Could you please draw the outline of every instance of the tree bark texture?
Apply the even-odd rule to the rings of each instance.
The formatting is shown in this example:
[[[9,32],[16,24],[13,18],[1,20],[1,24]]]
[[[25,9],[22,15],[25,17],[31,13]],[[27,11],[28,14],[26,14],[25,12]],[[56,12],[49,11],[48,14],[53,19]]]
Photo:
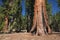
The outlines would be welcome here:
[[[48,29],[48,33],[51,33],[51,31],[48,21],[48,17],[47,13],[46,8],[45,0],[43,0],[43,10],[44,16],[45,24]]]
[[[3,28],[3,32],[8,32],[8,16],[5,16],[5,26]]]
[[[37,28],[37,30],[36,35],[40,34],[38,35],[44,35],[45,34],[43,24],[43,17],[42,14],[43,16],[42,11],[44,14],[44,18],[46,26],[48,29],[49,34],[51,31],[49,26],[48,23],[47,19],[48,19],[47,13],[46,9],[45,0],[35,0],[34,11],[34,12],[33,24],[32,28],[30,32],[32,32],[35,28],[36,26]]]

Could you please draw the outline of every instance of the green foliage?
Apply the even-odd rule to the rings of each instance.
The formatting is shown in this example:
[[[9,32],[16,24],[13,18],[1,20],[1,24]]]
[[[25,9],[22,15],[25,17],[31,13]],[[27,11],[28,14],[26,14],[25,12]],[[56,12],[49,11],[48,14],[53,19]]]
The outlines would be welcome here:
[[[35,1],[34,0],[26,0],[26,15],[25,16],[22,16],[21,11],[22,9],[21,9],[21,5],[20,4],[21,4],[21,0],[3,0],[3,5],[2,6],[0,6],[0,30],[2,30],[3,27],[4,27],[4,22],[5,21],[4,18],[7,14],[9,18],[8,19],[9,19],[9,30],[12,30],[15,29],[16,31],[19,31],[28,28],[29,31],[32,25],[32,21],[33,21],[33,13],[34,13],[34,3]],[[60,12],[57,13],[55,16],[52,16],[52,5],[48,3],[47,0],[46,1],[47,14],[48,14],[49,25],[52,26],[53,28],[57,26],[54,26],[55,25],[58,24],[59,29],[60,28],[59,26],[60,26],[60,17],[59,16],[60,16]],[[58,5],[60,6],[60,1],[58,0]],[[11,22],[11,20],[14,20]],[[56,21],[56,22],[55,22]],[[55,23],[54,22],[55,22]]]
[[[22,31],[24,28],[26,31],[27,23],[27,16],[25,15],[26,16],[22,16],[22,23],[21,27]]]
[[[59,15],[60,17],[60,12],[57,12],[54,16],[53,14],[53,18],[52,25],[53,31],[60,32],[60,19]]]
[[[4,16],[5,16],[4,12],[5,8],[1,6],[0,7],[0,32],[3,28],[4,24]]]
[[[59,21],[60,21],[60,10],[57,14],[56,12],[56,20]]]
[[[9,14],[13,16],[8,16],[11,18],[9,19],[13,18],[15,19],[12,19],[13,20],[12,24],[10,21],[10,29],[13,30],[11,29],[19,30],[20,32],[21,22],[21,8],[20,1],[22,0],[13,0],[12,2],[14,3],[10,4],[10,7]]]
[[[52,5],[47,3],[46,5],[47,11],[48,19],[50,25],[52,22]]]
[[[36,1],[32,0],[26,0],[26,10],[27,22],[27,29],[28,33],[31,28],[32,26],[33,17],[34,9],[34,2]]]
[[[4,18],[5,14],[4,16],[4,12],[5,8],[1,6],[0,7],[0,18]]]
[[[52,16],[52,21],[51,26],[53,31],[60,32],[60,11],[56,13]],[[57,0],[58,6],[60,9],[60,0]]]
[[[0,32],[3,28],[4,26],[4,21],[0,22]]]
[[[3,0],[2,3],[3,1],[3,5],[0,6],[0,11],[1,9],[0,14],[0,26],[1,26],[3,26],[4,27],[2,27],[0,27],[1,30],[1,28],[5,27],[3,25],[4,25],[4,21],[5,21],[4,17],[7,16],[8,16],[9,24],[9,30],[13,29],[14,25],[16,25],[17,28],[17,26],[20,27],[20,23],[19,22],[21,21],[20,18],[21,14],[20,16],[21,12],[21,4],[20,6],[21,0]],[[14,22],[10,22],[11,20],[11,18],[14,18],[14,19],[12,19],[13,21]],[[13,20],[15,19],[16,19],[17,20]],[[19,20],[20,21],[18,21],[18,20]],[[17,23],[15,23],[15,22],[16,22]]]
[[[60,9],[60,0],[57,0],[58,6]]]

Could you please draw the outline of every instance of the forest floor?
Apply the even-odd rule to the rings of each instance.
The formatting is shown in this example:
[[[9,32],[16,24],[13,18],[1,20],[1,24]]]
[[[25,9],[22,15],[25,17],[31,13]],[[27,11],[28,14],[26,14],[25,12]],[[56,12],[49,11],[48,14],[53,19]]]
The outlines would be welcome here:
[[[31,35],[30,33],[14,33],[10,34],[0,34],[0,40],[60,40],[60,34],[52,34],[48,35],[40,36]]]

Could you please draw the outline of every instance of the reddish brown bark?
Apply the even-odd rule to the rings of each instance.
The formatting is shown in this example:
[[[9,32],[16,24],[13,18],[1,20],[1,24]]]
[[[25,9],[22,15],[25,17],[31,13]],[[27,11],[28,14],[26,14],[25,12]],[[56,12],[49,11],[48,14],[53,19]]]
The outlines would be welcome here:
[[[48,18],[46,9],[45,0],[35,0],[34,11],[34,12],[33,24],[32,28],[30,32],[34,30],[35,28],[36,27],[37,27],[37,30],[36,35],[40,34],[38,35],[44,35],[45,34],[43,24],[43,19],[42,12],[44,13],[44,18],[46,26],[48,29],[48,33],[51,33],[51,30],[48,23],[48,19],[47,21]],[[42,8],[42,6],[43,6],[43,7]],[[44,11],[42,11],[42,10],[43,10]],[[36,25],[37,25],[38,26],[36,26]]]
[[[42,3],[40,2],[43,2],[39,0],[35,0],[34,10],[34,14],[33,25],[31,31],[33,31],[35,27],[37,27],[37,30],[36,35],[39,35],[37,34],[41,35],[45,34],[44,31],[43,25],[42,14]],[[38,26],[36,26],[36,25],[37,25]]]
[[[3,28],[3,32],[8,32],[8,16],[5,16],[5,26]]]
[[[48,21],[48,17],[47,13],[46,8],[45,0],[43,2],[43,8],[44,16],[45,24],[48,29],[48,33],[51,33],[51,31]]]

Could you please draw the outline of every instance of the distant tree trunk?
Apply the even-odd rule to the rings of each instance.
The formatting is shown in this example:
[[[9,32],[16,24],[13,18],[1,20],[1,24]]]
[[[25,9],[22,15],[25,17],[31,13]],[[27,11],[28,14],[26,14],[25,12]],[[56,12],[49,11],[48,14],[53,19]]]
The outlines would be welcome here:
[[[5,2],[9,1],[8,2],[10,3],[4,6],[6,6],[6,10],[7,10],[5,13],[5,26],[3,28],[3,32],[8,32],[8,16],[9,12],[8,14],[11,4],[12,6],[13,1],[12,3],[12,0],[6,0]],[[8,11],[8,12],[7,13],[7,11]]]
[[[3,32],[8,32],[8,16],[5,16],[5,25],[3,29]]]

